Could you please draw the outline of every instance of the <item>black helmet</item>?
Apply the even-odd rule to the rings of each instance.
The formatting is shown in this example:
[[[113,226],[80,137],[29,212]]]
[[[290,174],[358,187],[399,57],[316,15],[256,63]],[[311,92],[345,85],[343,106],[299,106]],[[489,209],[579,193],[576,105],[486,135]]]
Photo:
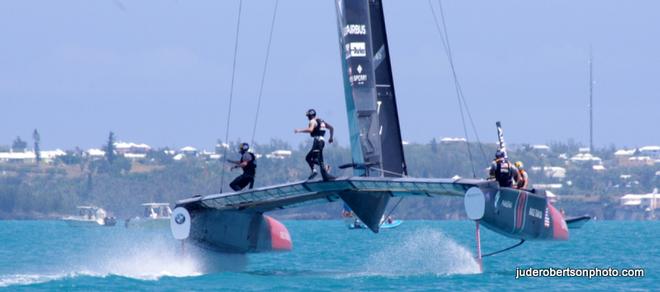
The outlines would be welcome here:
[[[243,153],[244,153],[249,150],[249,144],[247,143],[241,143],[239,149],[240,152]]]
[[[314,109],[310,109],[306,112],[306,116],[309,117],[315,117],[316,115],[316,111]]]
[[[505,156],[505,155],[504,151],[500,150],[497,150],[496,154],[495,155],[496,158],[504,158]]]

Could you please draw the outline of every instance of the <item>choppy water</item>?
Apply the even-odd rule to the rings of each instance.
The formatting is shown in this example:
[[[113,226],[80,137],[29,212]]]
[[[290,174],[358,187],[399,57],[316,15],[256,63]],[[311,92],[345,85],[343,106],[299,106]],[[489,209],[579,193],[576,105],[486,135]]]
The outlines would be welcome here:
[[[294,241],[294,252],[284,253],[252,254],[247,257],[247,265],[242,271],[207,273],[201,268],[200,259],[179,257],[179,244],[170,238],[167,230],[126,229],[122,226],[89,228],[75,228],[58,221],[0,221],[0,289],[19,290],[209,290],[335,291],[340,290],[378,291],[389,290],[422,291],[435,290],[527,290],[532,289],[569,290],[659,290],[660,223],[654,222],[590,222],[581,229],[573,231],[569,242],[529,242],[507,253],[485,259],[483,273],[479,272],[478,264],[474,260],[474,223],[466,221],[408,221],[399,227],[374,234],[365,230],[347,230],[340,221],[285,221]],[[640,278],[534,278],[514,279],[517,267],[524,268],[570,267],[575,268],[645,268],[645,276]],[[483,252],[493,251],[517,242],[487,231],[482,231]]]

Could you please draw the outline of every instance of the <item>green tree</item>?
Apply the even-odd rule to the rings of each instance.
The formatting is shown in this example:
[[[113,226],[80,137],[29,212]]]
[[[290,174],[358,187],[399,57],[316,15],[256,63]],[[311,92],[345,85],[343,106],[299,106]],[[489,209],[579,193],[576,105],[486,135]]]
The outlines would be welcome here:
[[[12,147],[12,151],[17,152],[23,152],[25,151],[27,147],[27,143],[20,138],[20,136],[16,136],[18,137],[13,141]]]
[[[115,145],[114,147],[115,140],[114,133],[111,131],[109,134],[107,143],[105,147],[104,148],[106,160],[111,164],[113,163],[116,157],[115,150]]]
[[[39,164],[41,162],[40,143],[40,136],[37,130],[38,129],[34,129],[32,136],[33,137],[34,145],[34,150],[36,159],[36,163]]]

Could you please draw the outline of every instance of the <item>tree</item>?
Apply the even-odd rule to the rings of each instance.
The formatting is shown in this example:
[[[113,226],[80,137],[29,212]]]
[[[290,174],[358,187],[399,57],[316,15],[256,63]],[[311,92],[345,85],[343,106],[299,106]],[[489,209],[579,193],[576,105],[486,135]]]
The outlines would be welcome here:
[[[115,140],[114,133],[111,131],[109,135],[106,147],[104,147],[106,159],[111,164],[113,163],[116,157],[115,150],[115,145],[114,147]]]
[[[12,151],[17,152],[23,152],[25,151],[27,147],[27,143],[20,138],[20,136],[17,136],[16,140],[13,141],[12,147]]]
[[[34,129],[32,136],[33,137],[34,145],[34,150],[35,154],[36,162],[38,165],[41,161],[40,146],[40,136],[37,130],[38,129]]]

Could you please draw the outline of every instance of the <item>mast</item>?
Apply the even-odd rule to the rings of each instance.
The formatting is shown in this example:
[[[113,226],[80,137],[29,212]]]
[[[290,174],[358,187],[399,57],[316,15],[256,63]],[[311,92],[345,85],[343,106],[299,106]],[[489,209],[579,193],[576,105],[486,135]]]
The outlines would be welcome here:
[[[590,153],[593,153],[594,149],[593,140],[593,82],[593,60],[592,51],[590,47],[589,56],[589,123],[590,149]]]

